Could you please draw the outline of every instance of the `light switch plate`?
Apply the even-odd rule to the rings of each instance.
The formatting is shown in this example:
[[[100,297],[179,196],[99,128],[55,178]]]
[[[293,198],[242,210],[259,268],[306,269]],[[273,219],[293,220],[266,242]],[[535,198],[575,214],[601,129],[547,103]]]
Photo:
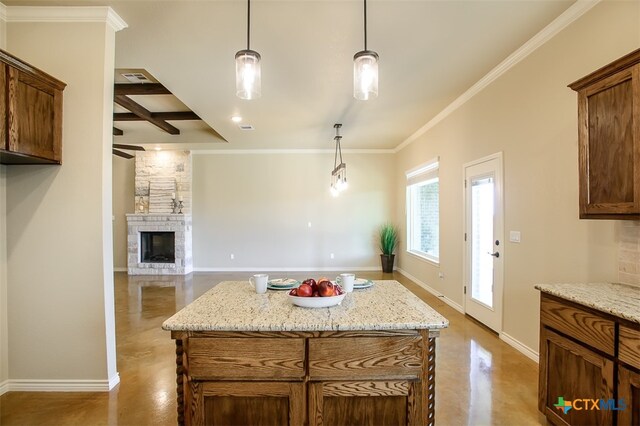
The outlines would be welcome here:
[[[516,243],[520,243],[521,241],[521,232],[519,231],[510,231],[510,242]]]

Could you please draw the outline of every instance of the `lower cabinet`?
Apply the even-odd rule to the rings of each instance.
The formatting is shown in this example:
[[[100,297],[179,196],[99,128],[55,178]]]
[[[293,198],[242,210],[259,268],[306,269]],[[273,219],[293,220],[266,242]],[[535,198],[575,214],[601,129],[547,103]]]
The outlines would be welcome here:
[[[619,424],[630,425],[640,425],[640,373],[637,373],[628,368],[621,366],[618,373],[619,375],[619,386],[618,388],[619,398],[624,401],[626,407],[618,413]]]
[[[640,425],[640,324],[543,293],[541,299],[539,386],[538,408],[553,425]]]
[[[603,398],[608,400],[613,398],[613,389],[614,377],[612,361],[582,346],[547,329],[543,329],[541,337],[540,382],[540,389],[545,391],[540,394],[539,408],[552,423],[559,425],[613,425],[613,411],[592,409],[590,401],[581,401],[566,411],[563,405],[565,401],[573,402],[577,400]]]
[[[199,382],[191,381],[189,394],[192,399],[192,406],[201,408],[193,411],[187,421],[188,424],[217,426],[222,425],[303,425],[305,417],[305,394],[304,383],[276,382]]]
[[[438,333],[425,330],[399,330],[395,331],[312,332],[172,332],[176,345],[178,412],[178,425],[308,425],[312,426],[329,425],[411,425],[434,425],[435,397],[435,340]]]

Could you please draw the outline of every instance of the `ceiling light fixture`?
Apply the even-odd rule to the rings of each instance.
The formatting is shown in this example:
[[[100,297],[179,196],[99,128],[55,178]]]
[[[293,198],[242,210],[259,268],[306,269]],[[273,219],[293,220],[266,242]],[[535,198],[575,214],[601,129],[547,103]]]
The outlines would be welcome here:
[[[336,143],[336,149],[334,159],[334,168],[331,174],[331,182],[330,191],[333,196],[337,196],[348,187],[346,173],[346,164],[343,162],[341,150],[341,138],[343,137],[339,134],[339,130],[343,124],[335,123],[334,127],[336,130],[336,136],[333,138]],[[340,159],[340,163],[338,165],[338,155]]]
[[[234,123],[238,123],[242,121],[242,117],[240,116],[232,116],[231,119]]]
[[[235,56],[236,68],[236,94],[241,99],[255,99],[261,97],[261,72],[260,63],[261,57],[259,53],[250,49],[250,0],[247,0],[247,49],[238,51]]]
[[[379,56],[375,51],[367,50],[367,2],[364,0],[364,50],[357,52],[354,56],[354,97],[359,100],[367,100],[376,98],[378,95],[378,62]]]

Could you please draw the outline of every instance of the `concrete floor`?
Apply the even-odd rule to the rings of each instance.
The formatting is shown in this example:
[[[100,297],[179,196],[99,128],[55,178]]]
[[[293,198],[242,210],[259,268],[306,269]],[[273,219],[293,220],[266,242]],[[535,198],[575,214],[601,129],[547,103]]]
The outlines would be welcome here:
[[[129,276],[125,273],[115,273],[116,319],[118,367],[121,383],[109,393],[10,392],[0,397],[0,425],[176,425],[175,378],[175,346],[168,333],[159,328],[164,320],[222,280],[247,280],[250,273],[240,273],[194,273],[184,277],[167,277]],[[456,311],[402,275],[364,272],[357,276],[375,279],[396,279],[451,321],[450,327],[442,331],[437,343],[436,394],[436,425],[522,425],[545,424],[545,419],[537,412],[537,364],[503,342],[492,332]],[[336,276],[330,272],[273,273],[269,276],[303,279],[309,277]]]

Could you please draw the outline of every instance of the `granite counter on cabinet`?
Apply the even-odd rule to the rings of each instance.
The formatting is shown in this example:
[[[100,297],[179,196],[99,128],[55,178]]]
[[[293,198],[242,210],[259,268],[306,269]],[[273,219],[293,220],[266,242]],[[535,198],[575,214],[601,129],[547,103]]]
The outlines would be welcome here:
[[[261,423],[297,425],[346,424],[356,419],[367,419],[379,424],[434,425],[435,415],[435,343],[440,330],[448,326],[448,321],[397,281],[375,281],[373,287],[348,293],[340,305],[329,308],[308,309],[291,305],[286,291],[271,291],[257,295],[248,282],[222,282],[165,322],[163,328],[170,331],[176,341],[178,424],[256,424]]]
[[[540,354],[538,407],[551,423],[559,425],[624,425],[639,424],[640,406],[638,399],[640,392],[640,288],[622,284],[540,284],[535,287],[541,291],[540,304]],[[583,398],[593,398],[606,403],[593,410],[580,409]],[[578,405],[569,410],[558,410],[559,399],[569,402],[577,400]]]
[[[407,289],[396,281],[375,281],[375,286],[348,294],[340,305],[331,308],[311,309],[294,306],[287,299],[287,291],[269,291],[264,294],[257,294],[248,282],[222,282],[169,319],[163,323],[163,329],[174,331],[213,331],[321,331],[427,329],[435,330],[447,327],[448,321]]]
[[[564,299],[640,324],[640,287],[625,284],[609,283],[561,283],[557,284],[539,284],[534,287],[544,293],[552,295]]]

